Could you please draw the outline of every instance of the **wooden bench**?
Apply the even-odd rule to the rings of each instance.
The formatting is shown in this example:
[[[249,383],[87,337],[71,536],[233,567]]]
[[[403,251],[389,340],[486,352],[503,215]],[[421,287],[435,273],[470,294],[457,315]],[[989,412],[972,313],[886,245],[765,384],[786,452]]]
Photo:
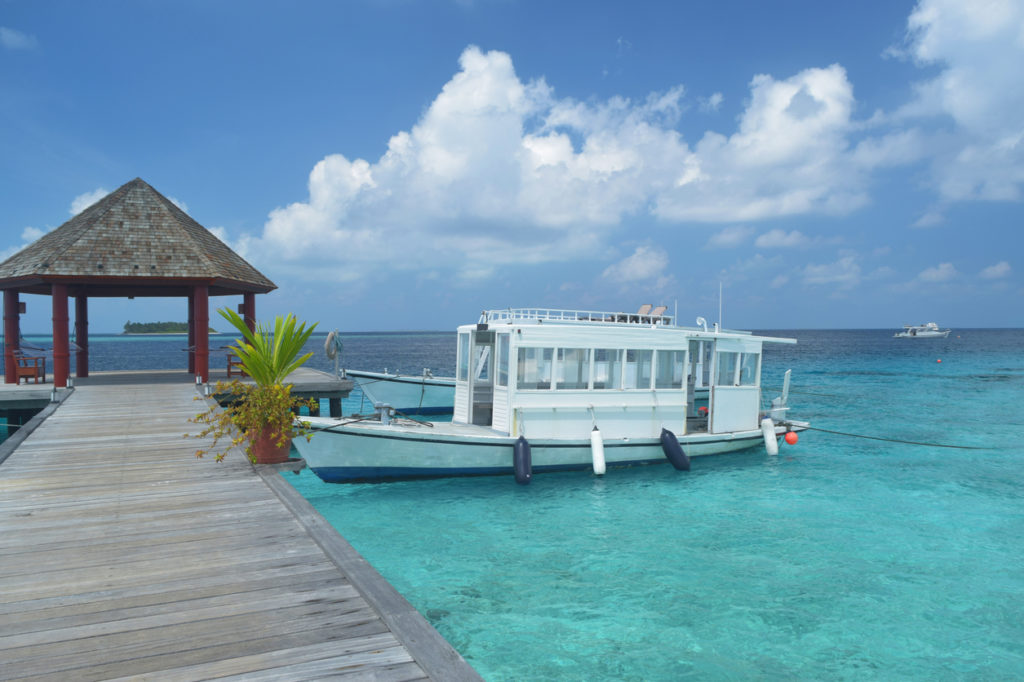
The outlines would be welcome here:
[[[227,356],[227,375],[229,378],[234,375],[243,376],[247,376],[243,368],[240,360],[238,356],[228,351]]]
[[[21,350],[17,350],[13,352],[15,358],[16,378],[16,383],[20,384],[23,377],[27,380],[31,378],[37,383],[46,381],[45,356],[27,356]]]

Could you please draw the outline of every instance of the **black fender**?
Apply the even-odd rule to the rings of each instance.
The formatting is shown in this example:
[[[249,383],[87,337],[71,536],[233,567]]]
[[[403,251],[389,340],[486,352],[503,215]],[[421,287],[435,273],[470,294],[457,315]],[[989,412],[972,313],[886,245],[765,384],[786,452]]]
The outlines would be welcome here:
[[[660,435],[660,440],[664,453],[667,458],[677,470],[686,471],[690,471],[690,459],[685,453],[679,443],[677,438],[673,432],[663,428]]]
[[[513,460],[515,479],[518,484],[525,485],[529,483],[532,477],[532,471],[531,450],[530,445],[524,436],[520,436],[514,444],[513,451]]]

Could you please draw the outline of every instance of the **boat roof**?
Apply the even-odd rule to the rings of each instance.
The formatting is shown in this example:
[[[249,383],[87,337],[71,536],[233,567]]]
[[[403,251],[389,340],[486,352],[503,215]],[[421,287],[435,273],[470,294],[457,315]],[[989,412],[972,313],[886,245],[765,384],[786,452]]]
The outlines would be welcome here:
[[[564,325],[574,327],[590,327],[594,329],[622,330],[627,328],[684,332],[691,337],[739,337],[766,342],[795,344],[797,339],[753,335],[751,331],[719,329],[717,323],[709,330],[702,317],[697,320],[703,326],[687,327],[676,325],[674,316],[661,314],[651,314],[582,310],[573,310],[538,308],[506,308],[506,309],[482,311],[480,318],[474,327],[478,330],[500,325],[526,326],[531,325]],[[464,325],[459,327],[460,332],[472,330],[475,325]]]

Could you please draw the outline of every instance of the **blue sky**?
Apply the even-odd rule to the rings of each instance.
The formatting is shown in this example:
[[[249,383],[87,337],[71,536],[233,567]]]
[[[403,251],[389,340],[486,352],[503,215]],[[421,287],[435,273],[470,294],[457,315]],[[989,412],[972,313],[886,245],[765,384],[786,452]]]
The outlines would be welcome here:
[[[1020,0],[833,3],[817,2],[529,2],[512,0],[296,2],[0,1],[0,254],[5,258],[125,182],[140,176],[232,246],[280,287],[256,302],[260,319],[286,312],[345,331],[455,328],[487,308],[534,307],[630,311],[643,303],[666,304],[687,324],[699,315],[716,320],[721,281],[726,326],[745,328],[887,328],[931,320],[953,327],[1024,326],[1022,239],[1024,153],[1024,4]],[[183,300],[91,301],[90,330],[119,331],[125,322],[185,319]],[[30,296],[23,330],[49,329],[49,298]]]

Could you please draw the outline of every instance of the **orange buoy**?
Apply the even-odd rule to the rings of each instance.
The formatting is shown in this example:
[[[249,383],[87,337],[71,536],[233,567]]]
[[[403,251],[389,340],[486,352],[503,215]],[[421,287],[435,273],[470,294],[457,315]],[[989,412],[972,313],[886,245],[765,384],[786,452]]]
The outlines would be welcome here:
[[[791,445],[795,445],[798,441],[798,435],[795,431],[790,431],[785,434],[784,440],[787,444]]]
[[[942,363],[942,360],[941,359],[937,359],[936,362],[938,363]]]

